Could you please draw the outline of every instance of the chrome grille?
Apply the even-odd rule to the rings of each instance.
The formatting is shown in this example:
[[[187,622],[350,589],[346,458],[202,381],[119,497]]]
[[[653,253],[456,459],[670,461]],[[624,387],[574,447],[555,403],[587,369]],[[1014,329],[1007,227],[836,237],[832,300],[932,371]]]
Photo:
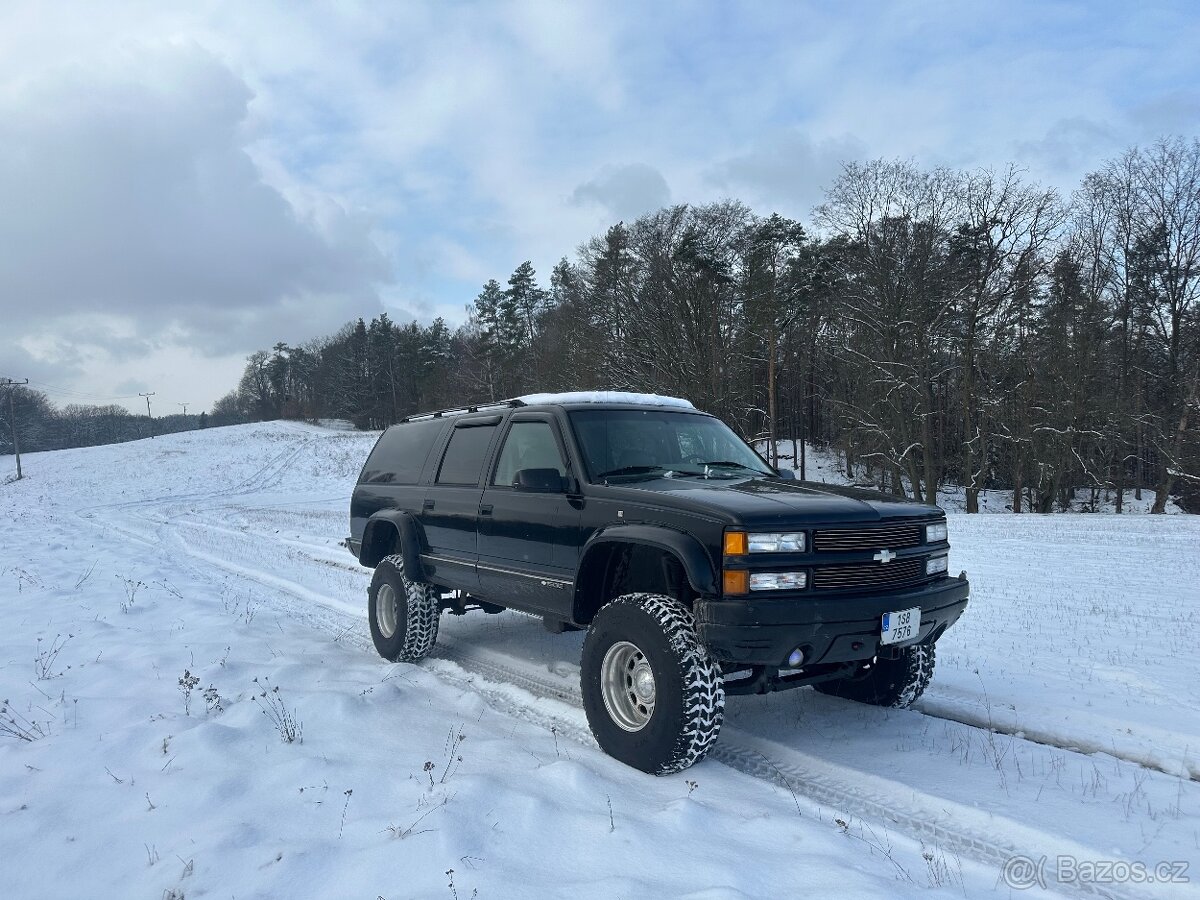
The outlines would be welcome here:
[[[843,552],[888,549],[900,549],[918,546],[923,542],[923,522],[902,522],[844,529],[817,529],[813,535],[813,550],[820,552]]]
[[[915,584],[925,580],[926,557],[917,557],[892,562],[885,564],[876,562],[860,564],[837,565],[817,567],[813,570],[812,584],[813,590],[843,590],[877,588],[897,588]]]

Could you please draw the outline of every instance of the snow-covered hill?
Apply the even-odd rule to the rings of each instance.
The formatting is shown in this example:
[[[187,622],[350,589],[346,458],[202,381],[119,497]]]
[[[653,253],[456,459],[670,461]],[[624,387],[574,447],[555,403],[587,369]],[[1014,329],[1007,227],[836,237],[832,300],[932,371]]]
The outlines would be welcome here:
[[[939,645],[939,671],[919,711],[867,709],[803,690],[767,697],[730,698],[728,724],[714,756],[678,777],[653,779],[606,758],[589,738],[577,693],[579,635],[551,636],[525,615],[445,617],[438,655],[420,666],[385,664],[373,654],[364,619],[366,573],[343,548],[349,492],[374,436],[282,422],[180,434],[131,444],[27,456],[25,481],[0,486],[0,827],[0,892],[14,898],[93,897],[549,897],[1008,896],[1000,869],[1011,856],[1047,857],[1046,882],[1069,893],[1096,891],[1054,882],[1059,855],[1085,861],[1200,863],[1200,669],[1194,648],[1200,643],[1200,521],[1188,516],[951,516],[952,566],[970,571],[973,606]],[[1100,896],[1194,896],[1186,885],[1106,884]]]

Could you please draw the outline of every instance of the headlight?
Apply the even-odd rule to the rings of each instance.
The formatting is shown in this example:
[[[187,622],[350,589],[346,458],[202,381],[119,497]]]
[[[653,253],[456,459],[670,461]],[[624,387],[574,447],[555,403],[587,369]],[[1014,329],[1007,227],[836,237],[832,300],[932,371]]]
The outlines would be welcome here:
[[[771,533],[747,533],[743,531],[726,531],[724,536],[723,549],[724,556],[740,556],[748,553],[803,552],[806,547],[805,532]]]
[[[926,543],[935,543],[946,542],[948,535],[946,521],[937,522],[926,526]]]
[[[806,572],[762,572],[760,573],[751,573],[749,577],[749,590],[754,591],[783,590],[798,590],[806,587]]]
[[[926,575],[932,575],[946,573],[948,570],[948,556],[943,555],[929,558],[926,565]]]
[[[804,531],[794,533],[752,533],[748,535],[748,549],[750,553],[789,552],[804,552],[806,543]]]

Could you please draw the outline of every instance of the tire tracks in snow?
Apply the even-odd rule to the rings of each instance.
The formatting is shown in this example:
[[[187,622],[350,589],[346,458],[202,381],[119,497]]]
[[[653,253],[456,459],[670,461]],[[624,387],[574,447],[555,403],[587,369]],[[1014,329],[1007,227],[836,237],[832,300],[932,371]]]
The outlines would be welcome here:
[[[124,534],[145,543],[154,543],[153,534],[142,533],[113,521],[111,514],[120,512],[141,513],[138,517],[159,524],[162,520],[151,519],[145,513],[159,511],[169,504],[196,504],[209,502],[216,506],[232,498],[258,493],[278,482],[288,467],[318,438],[309,435],[296,446],[284,450],[273,456],[257,470],[233,486],[224,490],[162,496],[82,508],[76,512],[77,517],[95,524],[95,518],[102,518],[109,525]]]
[[[707,758],[805,799],[818,817],[825,818],[834,810],[843,818],[881,825],[944,854],[955,854],[999,871],[1014,856],[1089,859],[1102,855],[1096,850],[1009,818],[1003,818],[863,771],[842,766],[728,725]],[[586,746],[596,746],[584,719],[578,686],[462,643],[444,638],[421,666],[448,684],[476,693],[497,711],[551,730]],[[214,569],[233,574],[267,589],[266,600],[280,611],[367,652],[373,652],[361,605],[330,598],[286,576],[232,561],[184,538],[184,532],[206,531],[254,543],[255,535],[193,521],[182,528],[175,517],[157,518],[157,544],[182,566],[215,583]],[[1060,891],[1083,896],[1113,898],[1152,896],[1136,886],[1055,882],[1052,863],[1048,866],[1048,883]]]
[[[843,816],[887,826],[915,841],[1000,870],[1012,856],[1089,859],[1105,854],[1010,818],[999,817],[860,770],[846,767],[728,725],[708,758],[806,799],[820,817],[835,809]],[[287,573],[296,561],[358,573],[361,567],[341,562],[308,543],[201,521],[196,516],[273,486],[316,438],[309,435],[298,445],[275,455],[256,471],[228,490],[159,497],[94,507],[78,512],[82,520],[166,551],[178,564],[215,584],[219,570],[265,587],[267,600],[280,611],[367,652],[373,652],[365,626],[364,605],[329,597],[291,578],[264,569],[263,540],[280,545]],[[448,683],[477,694],[496,710],[559,733],[586,746],[596,746],[584,719],[578,685],[446,638],[421,667]],[[1048,881],[1055,889],[1073,894],[1108,898],[1154,896],[1138,886],[1056,882],[1051,864]],[[930,712],[922,714],[988,730],[987,724]],[[229,543],[244,544],[245,565],[228,558]],[[1070,743],[1047,741],[1047,745],[1066,750],[1078,749]],[[204,534],[220,536],[204,547]],[[143,532],[129,520],[147,525]]]
[[[913,708],[928,717],[952,722],[997,734],[1001,734],[1056,749],[1088,755],[1103,754],[1128,763],[1173,777],[1183,777],[1191,781],[1200,781],[1200,763],[1190,760],[1186,752],[1181,753],[1179,759],[1171,760],[1164,754],[1153,754],[1140,751],[1133,747],[1117,747],[1114,741],[1107,745],[1095,738],[1068,735],[1056,730],[1018,722],[1010,724],[1000,720],[986,702],[951,697],[936,690],[927,691]]]
[[[1151,758],[1130,748],[1103,745],[1095,740],[1020,724],[1008,724],[1001,721],[983,706],[973,709],[960,702],[952,704],[940,696],[934,689],[918,702],[911,712],[933,719],[955,723],[987,733],[999,734],[1058,750],[1086,755],[1103,754],[1138,767],[1175,777],[1185,770],[1189,779],[1199,780],[1196,764],[1188,764],[1186,769],[1181,769],[1181,763],[1172,764]],[[322,548],[305,541],[283,538],[276,534],[259,531],[244,531],[224,525],[192,519],[186,522],[175,522],[179,527],[221,535],[229,540],[253,543],[255,551],[261,552],[260,540],[268,540],[287,548],[291,559],[299,556],[314,564],[355,573],[364,571],[360,566],[348,560],[344,562]],[[221,565],[221,559],[210,554],[209,560]],[[248,574],[244,568],[239,568],[239,574]]]
[[[909,838],[943,853],[956,854],[999,871],[1013,857],[1093,859],[1098,855],[1096,850],[1010,819],[1003,819],[947,799],[921,793],[907,786],[857,770],[848,769],[727,725],[707,758],[803,797],[818,807],[817,814],[836,809],[842,816],[887,825]],[[500,663],[463,649],[460,645],[435,648],[436,655],[492,682],[516,686],[536,697],[566,702],[573,708],[583,707],[579,690],[535,676],[532,672]],[[1046,865],[1047,884],[1060,891],[1090,897],[1114,898],[1151,897],[1138,886],[1066,882],[1058,884],[1053,864]],[[514,699],[506,693],[499,702],[508,711],[524,718]],[[578,728],[559,720],[559,730],[579,739]],[[583,742],[596,746],[585,727]],[[1007,840],[993,836],[1000,830],[1011,837]]]
[[[1184,777],[1192,781],[1200,781],[1200,764],[1185,758],[1176,761],[1140,752],[1134,747],[1119,747],[1112,743],[1106,745],[1098,740],[1019,722],[1010,724],[1001,720],[983,702],[971,704],[962,699],[942,697],[935,688],[919,701],[913,709],[924,716],[1022,740],[1050,748],[1086,755],[1103,754],[1126,763],[1174,777]],[[239,529],[195,518],[183,519],[194,509],[156,519],[159,524],[171,523],[176,527],[222,534],[233,540],[255,541],[268,540],[285,547],[316,565],[357,573],[362,568],[354,563],[343,560],[328,547],[307,541],[283,537],[276,533]],[[160,507],[164,501],[187,500],[183,498],[164,498],[121,505],[130,508],[145,507],[151,510]],[[195,550],[192,554],[216,565],[224,565],[220,557]],[[203,495],[206,500],[222,499],[245,493],[240,490],[228,495]],[[240,566],[236,573],[249,578],[250,570]],[[223,508],[215,504],[205,507],[205,511]],[[278,586],[278,580],[270,579],[272,586]]]

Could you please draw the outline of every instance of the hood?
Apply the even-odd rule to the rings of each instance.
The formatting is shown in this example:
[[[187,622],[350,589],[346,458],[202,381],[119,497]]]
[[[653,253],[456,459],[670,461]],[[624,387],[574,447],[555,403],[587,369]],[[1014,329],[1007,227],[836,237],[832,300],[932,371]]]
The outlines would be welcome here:
[[[780,527],[849,522],[873,522],[891,518],[934,517],[941,514],[937,507],[875,491],[853,487],[761,477],[733,478],[660,477],[611,485],[609,489],[630,495],[630,499],[720,516],[750,527]]]

